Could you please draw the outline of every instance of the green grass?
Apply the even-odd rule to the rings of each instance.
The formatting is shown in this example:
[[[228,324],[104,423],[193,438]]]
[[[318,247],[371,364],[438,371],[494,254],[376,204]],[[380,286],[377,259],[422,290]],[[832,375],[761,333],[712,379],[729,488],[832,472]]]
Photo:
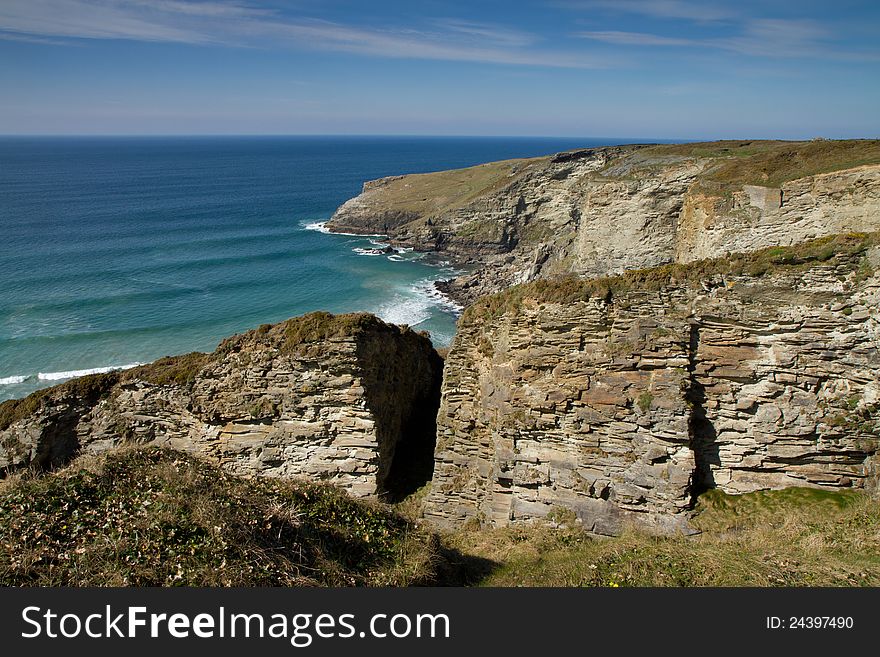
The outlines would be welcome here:
[[[328,340],[354,336],[366,330],[397,330],[383,322],[373,315],[366,313],[356,313],[341,315],[335,315],[325,312],[315,312],[284,322],[274,330],[282,330],[284,334],[283,350],[287,352],[294,351],[303,344],[322,342]]]
[[[427,488],[396,507],[356,500],[332,486],[269,479],[238,477],[192,455],[156,447],[118,449],[97,457],[82,457],[63,470],[48,474],[22,473],[0,482],[0,586],[309,586],[463,584],[495,586],[880,586],[880,503],[863,492],[791,489],[732,496],[713,490],[700,496],[692,525],[703,532],[696,536],[655,536],[629,527],[617,538],[592,538],[574,525],[574,514],[560,507],[548,519],[554,524],[487,529],[469,528],[439,538],[416,522]]]
[[[435,579],[439,553],[435,538],[382,505],[358,501],[332,486],[258,478],[247,479],[228,474],[216,466],[180,452],[151,447],[119,450],[97,457],[83,457],[62,471],[45,475],[17,475],[0,483],[0,586],[123,586],[404,585],[430,583]]]
[[[484,322],[508,313],[516,314],[526,300],[538,303],[569,304],[597,298],[610,300],[613,296],[632,290],[658,290],[673,284],[691,284],[716,275],[736,276],[741,275],[762,276],[773,271],[802,270],[838,257],[850,259],[854,270],[860,271],[865,265],[864,261],[854,258],[880,242],[880,233],[851,233],[820,238],[788,247],[773,247],[749,253],[742,253],[684,264],[670,264],[652,268],[628,271],[620,275],[583,280],[571,275],[553,279],[542,279],[514,286],[502,292],[480,298],[464,312],[462,322]]]
[[[649,150],[653,153],[716,159],[718,163],[704,175],[703,179],[735,186],[747,184],[777,187],[786,182],[799,178],[867,165],[880,165],[880,140],[816,140],[805,142],[765,141],[727,141],[655,146]]]
[[[197,352],[187,354],[162,358],[152,363],[127,370],[122,374],[122,381],[135,381],[140,380],[159,385],[172,385],[187,386],[192,384],[202,370],[212,359],[213,354],[209,354]]]
[[[862,492],[832,492],[807,489],[791,489],[732,496],[714,490],[701,496],[694,525],[704,531],[698,536],[657,537],[631,528],[616,538],[593,539],[576,528],[552,528],[545,526],[513,527],[460,532],[445,539],[467,555],[490,557],[501,563],[478,582],[485,586],[840,586],[880,586],[880,503]]]
[[[240,351],[257,343],[277,347],[283,354],[294,355],[301,353],[303,347],[320,344],[329,341],[357,336],[366,331],[397,333],[408,330],[384,322],[372,314],[362,312],[336,315],[323,311],[316,311],[275,324],[265,324],[244,334],[228,338],[221,343],[215,353],[218,357]]]
[[[591,175],[602,178],[612,170],[627,172],[614,174],[615,178],[642,178],[655,176],[669,164],[669,156],[695,158],[709,161],[705,170],[696,180],[697,188],[716,196],[724,196],[746,184],[776,187],[794,179],[867,165],[880,165],[880,140],[842,140],[782,141],[739,140],[695,143],[613,147],[610,161],[601,171]],[[387,217],[397,217],[393,224],[421,225],[430,221],[432,225],[441,226],[460,208],[508,187],[528,172],[539,171],[550,165],[552,157],[492,162],[473,167],[422,174],[412,174],[393,179],[367,194],[366,198],[376,211],[378,225],[387,221]],[[497,227],[473,222],[458,230],[459,235],[478,241],[496,241],[499,233]],[[518,235],[524,243],[533,243],[547,238],[545,229],[533,225]]]
[[[381,200],[382,211],[394,214],[413,214],[424,218],[435,217],[456,208],[462,207],[476,199],[505,187],[524,171],[549,161],[549,157],[520,159],[492,162],[471,167],[421,174],[413,174],[394,179],[381,187],[377,193]]]

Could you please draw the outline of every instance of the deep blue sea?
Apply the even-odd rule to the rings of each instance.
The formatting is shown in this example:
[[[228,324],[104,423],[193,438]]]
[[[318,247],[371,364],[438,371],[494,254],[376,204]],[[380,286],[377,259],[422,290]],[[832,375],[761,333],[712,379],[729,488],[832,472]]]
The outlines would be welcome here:
[[[318,309],[334,312],[372,311],[386,320],[429,330],[438,346],[450,342],[458,310],[433,290],[432,281],[453,275],[451,268],[429,263],[420,254],[376,255],[369,238],[333,235],[316,230],[342,202],[359,193],[363,181],[389,175],[461,167],[493,160],[541,155],[573,148],[627,141],[586,139],[343,137],[227,137],[219,138],[0,138],[0,400],[18,397],[78,374],[141,363],[176,353],[211,350],[226,336]]]

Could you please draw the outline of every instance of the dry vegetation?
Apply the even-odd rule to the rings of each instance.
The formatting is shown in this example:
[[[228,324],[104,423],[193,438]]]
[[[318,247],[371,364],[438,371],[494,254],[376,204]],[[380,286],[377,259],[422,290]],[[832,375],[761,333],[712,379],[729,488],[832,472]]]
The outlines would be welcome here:
[[[505,187],[520,174],[534,166],[540,166],[549,161],[549,157],[527,159],[517,159],[487,163],[472,167],[421,174],[413,174],[393,179],[386,183],[379,192],[383,211],[392,214],[409,214],[427,217],[439,215],[451,209],[462,207],[476,199]]]
[[[737,186],[747,184],[777,187],[786,182],[807,176],[821,174],[866,165],[880,165],[880,140],[816,140],[807,142],[773,141],[726,141],[654,146],[649,151],[660,155],[680,155],[690,157],[717,159],[718,163],[710,168],[704,176],[706,180]]]
[[[770,272],[802,269],[833,260],[846,261],[854,268],[864,266],[864,261],[858,257],[880,242],[880,233],[853,233],[825,237],[805,242],[789,247],[771,247],[754,252],[734,254],[721,258],[708,259],[686,264],[670,264],[647,269],[628,271],[620,275],[586,280],[570,276],[553,279],[542,279],[514,286],[502,292],[481,298],[466,310],[463,316],[463,322],[484,321],[509,313],[517,313],[526,299],[539,303],[569,304],[598,298],[609,300],[615,295],[631,290],[656,290],[670,285],[695,283],[716,276],[762,276]]]
[[[184,355],[165,357],[151,363],[127,370],[120,375],[120,380],[127,381],[142,380],[158,385],[191,385],[199,373],[211,360],[212,354],[197,352],[192,352]]]
[[[554,526],[543,524],[495,529],[467,529],[438,538],[419,525],[417,519],[426,488],[395,507],[355,500],[331,486],[237,477],[185,453],[151,447],[120,449],[98,457],[82,457],[65,469],[51,474],[17,474],[0,483],[0,585],[57,586],[66,585],[297,586],[467,584],[495,586],[880,586],[880,502],[859,491],[827,492],[807,488],[729,496],[713,490],[700,497],[693,525],[703,532],[696,536],[656,537],[631,528],[618,538],[592,538],[571,524],[570,514],[557,514]]]
[[[326,340],[351,336],[368,329],[377,330],[398,330],[389,326],[373,315],[366,313],[357,313],[342,315],[335,315],[325,312],[314,312],[282,323],[279,327],[284,333],[284,350],[289,352],[306,343],[322,342]]]
[[[485,586],[826,586],[880,586],[880,502],[860,492],[826,492],[804,488],[731,496],[713,490],[701,496],[694,525],[703,532],[696,536],[657,537],[632,529],[617,538],[593,539],[574,527],[555,528],[534,526],[463,531],[446,539],[465,555],[488,557],[500,563],[479,582]]]
[[[355,500],[331,486],[236,477],[187,454],[156,448],[118,450],[99,457],[82,457],[64,470],[46,475],[16,475],[0,483],[0,585],[57,586],[185,585],[189,586],[338,585],[406,585],[432,582],[441,553],[434,538],[389,508]]]
[[[603,170],[602,177],[612,170],[620,170],[613,177],[629,177],[636,171],[650,176],[669,164],[671,159],[692,158],[711,161],[696,183],[708,192],[722,194],[746,184],[776,187],[794,179],[867,165],[880,165],[880,140],[818,140],[809,141],[724,141],[660,145],[630,145],[611,148],[612,158]],[[467,168],[402,176],[390,180],[367,195],[383,215],[401,218],[397,223],[437,221],[478,199],[504,189],[528,172],[538,171],[551,164],[552,156],[494,162]],[[498,227],[491,223],[472,222],[459,230],[460,234],[478,241],[497,241]]]
[[[82,400],[86,403],[92,403],[104,396],[119,382],[120,372],[110,372],[106,373],[89,375],[73,379],[59,385],[37,391],[22,399],[10,400],[0,403],[0,430],[5,429],[18,420],[28,416],[38,410],[49,397],[74,397]]]
[[[118,384],[142,381],[158,385],[190,386],[206,367],[230,353],[257,341],[275,345],[282,353],[295,354],[303,345],[352,336],[367,330],[400,332],[402,328],[385,323],[369,313],[356,313],[336,315],[326,312],[314,312],[273,325],[265,324],[254,330],[225,339],[213,353],[194,352],[181,355],[165,357],[151,363],[126,370],[83,376],[52,387],[39,390],[24,398],[0,403],[0,430],[6,429],[15,422],[31,415],[52,399],[71,398],[86,406],[94,404],[98,399],[112,394]]]

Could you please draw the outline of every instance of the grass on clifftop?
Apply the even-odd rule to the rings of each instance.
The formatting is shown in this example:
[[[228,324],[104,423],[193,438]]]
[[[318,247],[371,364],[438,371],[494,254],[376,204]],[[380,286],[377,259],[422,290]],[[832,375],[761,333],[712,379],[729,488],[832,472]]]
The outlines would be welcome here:
[[[616,538],[592,539],[576,528],[514,527],[459,532],[448,540],[465,555],[491,557],[502,564],[480,580],[483,586],[587,586],[591,587],[644,586],[880,586],[880,503],[862,492],[831,492],[808,489],[792,489],[731,496],[712,490],[699,499],[699,514],[693,524],[704,532],[697,536],[656,537],[633,529]]]
[[[476,199],[506,187],[516,175],[531,166],[549,161],[549,157],[518,159],[492,162],[471,167],[421,174],[412,174],[391,180],[376,191],[381,201],[381,209],[386,212],[413,213],[423,217],[439,215],[452,208],[462,207]]]
[[[50,395],[59,396],[69,396],[81,399],[88,403],[93,403],[107,394],[119,382],[120,372],[113,372],[94,374],[76,378],[58,385],[37,391],[22,399],[8,400],[0,403],[0,430],[5,429],[18,420],[28,416],[38,410]]]
[[[627,163],[629,157],[635,169],[643,168],[648,172],[667,165],[670,156],[711,160],[696,183],[708,192],[731,190],[746,185],[777,187],[794,179],[867,165],[880,165],[880,140],[817,140],[810,141],[775,141],[749,140],[613,147],[618,152],[606,166],[613,167]],[[393,179],[366,195],[378,212],[426,220],[447,215],[475,200],[503,189],[527,170],[539,170],[551,162],[551,155],[538,158],[492,162],[473,167],[420,174],[412,174]],[[462,235],[490,240],[497,227],[473,222],[464,228]]]
[[[162,386],[191,386],[205,367],[247,344],[259,342],[275,346],[288,355],[297,355],[304,345],[316,345],[319,351],[323,342],[355,335],[366,330],[387,331],[401,331],[399,327],[388,324],[368,313],[334,314],[318,311],[275,324],[265,324],[256,329],[225,339],[212,354],[197,352],[161,358],[151,363],[124,370],[79,377],[55,386],[39,390],[24,398],[0,403],[0,430],[8,428],[11,424],[36,412],[51,398],[76,398],[88,406],[111,393],[117,384],[141,381]]]
[[[62,471],[41,476],[16,475],[0,483],[0,586],[133,586],[404,585],[430,582],[434,578],[439,549],[432,536],[383,506],[357,501],[331,486],[237,477],[187,454],[156,448],[118,450],[99,457],[83,457]]]
[[[704,176],[705,180],[739,186],[744,184],[777,187],[786,182],[804,177],[862,166],[880,164],[880,140],[820,140],[804,142],[774,141],[725,141],[655,146],[650,148],[651,153],[717,159],[718,164],[710,168]]]
[[[590,279],[580,279],[571,275],[555,279],[542,279],[514,286],[496,294],[482,297],[464,311],[463,322],[485,321],[510,313],[517,313],[526,299],[539,303],[568,304],[596,299],[609,299],[618,294],[633,290],[657,290],[668,286],[695,283],[718,275],[733,276],[745,275],[762,276],[773,271],[799,270],[830,261],[836,257],[853,257],[880,243],[880,233],[852,233],[819,238],[787,247],[771,247],[748,253],[739,253],[720,258],[708,259],[685,264],[670,264],[652,268],[628,271],[620,275]]]

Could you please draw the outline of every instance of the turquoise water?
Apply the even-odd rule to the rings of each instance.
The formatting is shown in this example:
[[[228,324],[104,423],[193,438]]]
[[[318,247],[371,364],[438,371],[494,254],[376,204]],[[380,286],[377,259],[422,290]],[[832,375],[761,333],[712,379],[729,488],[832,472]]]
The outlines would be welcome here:
[[[269,137],[258,138],[0,138],[0,400],[15,398],[83,372],[147,362],[172,353],[213,350],[222,337],[321,308],[332,312],[371,311],[388,320],[428,330],[437,344],[447,344],[454,332],[457,309],[433,290],[432,281],[453,275],[451,268],[429,263],[421,254],[375,255],[369,238],[332,235],[315,230],[342,202],[358,193],[364,180],[401,173],[439,170],[506,158],[531,156],[621,140],[434,138]]]

